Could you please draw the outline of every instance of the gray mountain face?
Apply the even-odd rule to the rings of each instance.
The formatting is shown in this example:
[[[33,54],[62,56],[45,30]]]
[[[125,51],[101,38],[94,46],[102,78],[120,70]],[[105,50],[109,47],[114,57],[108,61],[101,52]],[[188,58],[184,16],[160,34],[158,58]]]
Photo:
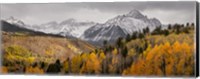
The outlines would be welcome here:
[[[137,10],[133,10],[126,14],[117,16],[112,19],[109,20],[103,24],[97,24],[90,28],[85,31],[81,37],[81,39],[85,40],[94,44],[102,45],[103,41],[106,40],[111,43],[117,40],[117,38],[121,37],[125,37],[127,34],[131,34],[135,31],[139,31],[143,29],[144,28],[149,27],[151,32],[155,27],[160,26],[161,26],[161,24],[159,20],[155,18],[148,18],[142,14]]]
[[[127,33],[127,32],[118,26],[109,26],[111,27],[97,28],[99,29],[94,28],[90,28],[87,30],[86,30],[84,34],[86,35],[81,39],[84,39],[91,43],[95,45],[101,45],[101,42],[102,44],[104,40],[108,40],[108,42],[112,43],[117,39],[120,37],[125,37]],[[99,26],[94,26],[97,27]],[[98,43],[97,41],[98,39]]]

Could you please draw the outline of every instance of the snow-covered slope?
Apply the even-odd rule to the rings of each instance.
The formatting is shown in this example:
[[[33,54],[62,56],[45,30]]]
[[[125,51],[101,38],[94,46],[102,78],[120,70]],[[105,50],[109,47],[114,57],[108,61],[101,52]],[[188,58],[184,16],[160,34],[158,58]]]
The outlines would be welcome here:
[[[11,24],[16,25],[21,27],[25,27],[24,21],[23,23],[21,20],[15,19],[15,18],[11,16],[12,17],[10,17],[7,19],[5,21]]]
[[[59,34],[63,36],[69,36],[79,38],[85,31],[86,30],[96,24],[97,23],[91,22],[79,22],[74,19],[68,19],[63,21],[59,23],[55,21],[50,21],[52,22],[45,23],[38,25],[27,25],[23,22],[20,20],[13,18],[15,17],[11,17],[5,20],[5,21],[11,24],[18,25],[20,27],[31,29],[31,30],[43,32],[49,34]]]
[[[50,34],[58,34],[59,32],[59,27],[57,22],[53,21],[39,25],[33,25],[30,27],[28,27],[36,31],[39,31]]]
[[[128,33],[132,33],[133,31],[137,31],[147,27],[150,27],[151,30],[155,28],[156,26],[160,26],[161,24],[159,20],[155,18],[150,18],[150,19],[145,16],[142,14],[137,10],[133,10],[128,13],[129,14],[120,15],[112,19],[108,20],[105,24],[107,26],[116,25],[114,26],[119,26],[123,29],[127,31]]]
[[[128,34],[132,34],[134,31],[138,31],[143,29],[144,28],[149,27],[151,32],[156,26],[160,26],[161,24],[159,20],[155,18],[148,18],[142,14],[137,10],[133,10],[128,13],[123,15],[120,15],[108,20],[108,21],[103,24],[97,24],[94,26],[85,31],[83,35],[82,34],[81,39],[94,43],[97,42],[95,43],[103,42],[101,41],[106,40],[110,42],[117,39],[119,37],[124,37]]]
[[[96,24],[97,23],[91,22],[78,22],[74,19],[70,19],[66,20],[60,23],[59,26],[60,28],[61,26],[60,32],[62,35],[66,35],[73,36],[79,38],[85,31],[86,30]]]
[[[79,22],[74,19],[70,19],[63,21],[59,23],[58,23],[54,21],[39,25],[36,25],[32,26],[32,29],[41,31],[47,33],[57,34],[61,34],[63,36],[70,36],[78,38],[82,35],[80,34],[83,34],[84,31],[95,24],[94,22]]]

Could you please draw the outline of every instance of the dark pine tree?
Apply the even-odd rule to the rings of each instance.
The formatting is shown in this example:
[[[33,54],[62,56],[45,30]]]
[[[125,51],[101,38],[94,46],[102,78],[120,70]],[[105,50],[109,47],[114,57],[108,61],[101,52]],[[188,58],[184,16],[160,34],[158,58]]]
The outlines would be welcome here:
[[[169,24],[168,27],[169,30],[173,29],[172,28],[171,24]]]
[[[120,48],[123,46],[122,43],[123,38],[121,37],[119,37],[116,42],[117,47]]]
[[[190,25],[188,21],[186,24],[186,26],[189,26]]]
[[[144,38],[144,34],[143,33],[139,33],[138,37],[141,39]]]
[[[60,72],[61,71],[61,67],[60,60],[59,61],[58,58],[54,64],[50,64],[48,67],[46,72],[48,73],[55,74]]]
[[[125,46],[122,51],[122,56],[125,58],[127,56],[128,52],[128,48]]]
[[[163,29],[163,33],[166,37],[167,36],[169,35],[169,31],[165,29],[164,31]]]
[[[136,31],[132,33],[132,37],[130,38],[134,39],[132,40],[137,39],[138,32]]]
[[[130,34],[127,34],[126,38],[126,42],[128,42],[132,39],[131,38]]]
[[[107,40],[104,40],[103,42],[103,46],[106,47],[107,45]]]

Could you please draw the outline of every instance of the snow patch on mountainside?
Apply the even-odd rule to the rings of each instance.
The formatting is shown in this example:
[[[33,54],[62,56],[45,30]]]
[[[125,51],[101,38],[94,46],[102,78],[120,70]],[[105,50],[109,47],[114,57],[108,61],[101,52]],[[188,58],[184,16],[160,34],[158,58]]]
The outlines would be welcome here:
[[[85,31],[86,30],[96,24],[97,23],[91,22],[78,22],[74,20],[72,21],[67,21],[69,20],[61,22],[59,26],[61,27],[60,32],[64,35],[69,35],[79,38]]]

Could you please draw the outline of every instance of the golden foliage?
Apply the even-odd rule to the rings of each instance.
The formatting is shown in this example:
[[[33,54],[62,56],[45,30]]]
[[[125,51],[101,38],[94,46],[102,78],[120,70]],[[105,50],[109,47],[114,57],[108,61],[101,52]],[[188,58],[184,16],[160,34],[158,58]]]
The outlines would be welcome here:
[[[7,67],[3,66],[1,68],[1,73],[5,74],[9,72],[8,71]]]
[[[100,53],[100,61],[102,62],[106,57],[103,51]]]
[[[136,54],[136,52],[134,48],[130,48],[132,49],[129,49],[128,54],[128,56],[135,56]]]
[[[74,56],[71,60],[71,69],[73,73],[79,73],[79,72],[81,68],[80,67],[82,63],[81,56],[79,55]]]
[[[76,47],[71,44],[67,44],[67,46],[68,48],[76,53],[81,53],[81,51]]]
[[[96,53],[91,53],[89,56],[88,60],[86,61],[85,68],[87,73],[92,73],[99,74],[101,71],[101,64],[98,58],[95,54]]]
[[[28,74],[44,74],[44,73],[43,69],[41,69],[38,67],[26,67],[26,69],[25,73]]]
[[[118,53],[117,48],[114,48],[114,50],[112,52],[113,55],[117,55]]]
[[[29,63],[31,63],[35,62],[35,57],[29,57],[27,58]]]
[[[12,55],[15,54],[13,55],[23,56],[27,56],[27,54],[25,54],[30,52],[26,49],[20,46],[14,45],[11,46],[6,48],[5,51],[8,55]]]
[[[64,61],[66,57],[71,57],[76,53],[74,50],[81,50],[81,52],[87,52],[92,50],[93,48],[94,50],[94,46],[90,45],[90,44],[85,42],[81,40],[77,40],[59,37],[50,36],[32,35],[34,36],[30,35],[25,36],[13,34],[8,33],[8,34],[2,36],[3,45],[2,50],[5,51],[7,50],[7,48],[11,47],[15,48],[15,52],[22,51],[20,52],[23,56],[24,57],[29,54],[34,54],[35,60],[33,61],[41,61],[51,63],[56,59],[60,58],[58,59],[64,58],[60,61]],[[20,59],[16,59],[16,58],[20,58],[18,55],[17,57],[12,55],[13,56],[8,56],[10,57],[14,60],[22,60]],[[25,52],[21,52],[24,51],[25,49]],[[47,54],[47,55],[44,54],[48,53]],[[20,48],[19,50],[17,49]],[[80,53],[79,51],[77,52]],[[69,44],[69,48],[68,46]],[[5,58],[7,58],[6,56]],[[56,54],[53,54],[54,53]],[[23,57],[22,59],[23,60]]]
[[[188,44],[184,42],[185,43],[180,43],[176,41],[173,45],[169,45],[171,44],[168,42],[163,43],[165,44],[157,45],[150,50],[146,49],[149,50],[144,52],[146,52],[146,56],[145,58],[141,58],[130,67],[130,69],[124,70],[123,74],[126,75],[146,75],[154,75],[167,76],[182,75],[186,75],[191,76],[189,75],[194,75],[194,55],[194,48]]]
[[[4,56],[5,60],[12,61],[10,62],[14,61],[27,62],[25,63],[31,64],[35,61],[35,57],[31,54],[32,53],[23,47],[17,45],[13,45],[8,47],[5,49],[5,55]]]
[[[65,72],[69,72],[69,62],[67,60],[63,62],[63,68]]]
[[[90,55],[86,53],[82,53],[81,57],[82,61],[86,62],[89,56]]]
[[[117,68],[118,64],[118,57],[117,56],[113,56],[112,60],[110,64],[108,66],[109,70],[108,68],[109,73],[113,74],[117,71],[118,67]]]

